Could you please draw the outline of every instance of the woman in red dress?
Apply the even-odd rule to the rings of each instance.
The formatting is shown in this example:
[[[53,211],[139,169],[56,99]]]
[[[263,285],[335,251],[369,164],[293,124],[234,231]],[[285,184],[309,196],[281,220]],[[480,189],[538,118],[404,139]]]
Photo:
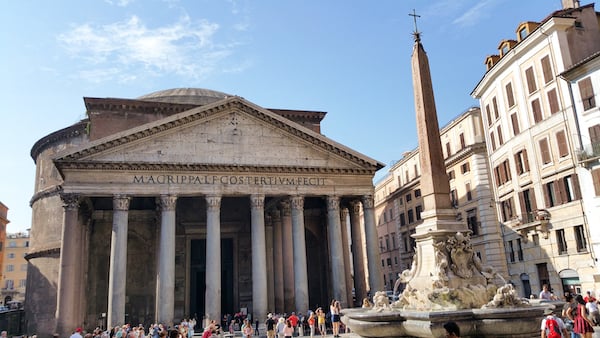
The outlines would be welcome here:
[[[591,338],[594,331],[593,326],[591,322],[588,318],[588,314],[585,305],[585,301],[581,295],[577,295],[575,298],[578,304],[577,307],[577,314],[574,319],[574,326],[573,331],[579,334],[583,338]]]

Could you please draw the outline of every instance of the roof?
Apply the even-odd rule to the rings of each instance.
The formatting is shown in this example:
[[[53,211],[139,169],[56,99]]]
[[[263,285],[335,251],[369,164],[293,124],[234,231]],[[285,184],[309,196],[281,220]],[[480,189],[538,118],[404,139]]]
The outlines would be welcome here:
[[[222,92],[200,88],[175,88],[171,89],[163,90],[144,95],[138,98],[138,100],[158,102],[187,104],[202,105],[209,104],[228,97],[233,96]]]

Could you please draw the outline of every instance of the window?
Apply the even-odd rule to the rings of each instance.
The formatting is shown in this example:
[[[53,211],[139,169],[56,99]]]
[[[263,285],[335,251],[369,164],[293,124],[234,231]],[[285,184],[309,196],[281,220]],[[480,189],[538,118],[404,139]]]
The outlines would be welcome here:
[[[531,102],[531,107],[532,109],[534,122],[538,123],[538,122],[542,121],[543,117],[540,104],[539,99],[536,99]]]
[[[499,114],[497,102],[496,97],[493,97],[492,99],[492,103],[494,114],[495,119],[497,119],[499,118]]]
[[[495,138],[493,130],[491,133],[490,131],[490,138],[491,142],[492,150],[496,150],[496,145]]]
[[[26,281],[25,279],[21,279],[20,281],[19,279],[19,288],[25,288],[26,286]]]
[[[385,240],[385,249],[386,251],[390,249],[389,236],[390,235],[386,235],[384,236]]]
[[[519,134],[520,133],[520,129],[518,119],[517,113],[513,113],[512,115],[511,113],[511,121],[512,125],[513,133],[515,136]]]
[[[492,124],[491,113],[490,108],[488,103],[485,107],[487,120],[488,120],[488,125],[491,125]]]
[[[529,167],[527,153],[526,149],[524,149],[514,154],[517,172],[520,175],[524,173],[529,172]]]
[[[570,175],[563,178],[564,196],[566,200],[566,202],[570,202],[576,199],[577,199],[574,188],[573,176],[571,175]]]
[[[405,198],[407,203],[411,201],[412,200],[412,196],[409,192],[409,194],[406,194]]]
[[[386,261],[388,266],[391,266],[393,264],[391,262],[391,258],[387,258]]]
[[[545,184],[545,195],[546,207],[552,207],[556,205],[557,203],[554,182],[549,182]]]
[[[509,197],[509,198],[503,201],[501,201],[501,208],[503,220],[505,222],[512,219],[514,215],[513,214],[513,204],[512,197]]]
[[[466,197],[467,201],[471,201],[472,199],[472,194],[471,190],[470,183],[466,183],[465,186],[466,193]]]
[[[10,264],[8,265],[7,266],[6,271],[9,272],[15,271],[14,270],[14,265]]]
[[[458,205],[458,200],[457,193],[455,189],[452,189],[450,192],[450,197],[452,206],[456,208]]]
[[[508,241],[509,253],[509,258],[511,263],[514,263],[515,261],[515,253],[512,239],[511,241]]]
[[[503,145],[503,139],[501,127],[502,126],[498,125],[497,130],[498,139],[499,145]]]
[[[549,106],[550,106],[550,113],[553,114],[559,112],[559,105],[556,91],[555,89],[551,89],[547,94]]]
[[[509,82],[505,87],[508,106],[509,107],[510,107],[514,106],[515,102],[513,93],[512,84]]]
[[[412,209],[407,211],[409,212],[407,213],[408,217],[408,223],[410,224],[414,222],[414,213]]]
[[[461,148],[461,150],[465,148],[466,147],[464,133],[460,133],[459,136]]]
[[[517,256],[519,261],[523,261],[523,253],[521,239],[519,238],[516,239],[517,247]]]
[[[576,242],[577,250],[578,252],[582,252],[587,251],[587,244],[585,235],[583,225],[578,225],[574,227],[574,231]]]
[[[9,253],[8,256],[9,259],[13,259],[15,256],[15,254],[13,253]]]
[[[385,267],[385,260],[382,259],[381,264],[382,262],[382,267]]]
[[[402,213],[400,215],[400,225],[402,226],[406,225],[405,215],[406,214]]]
[[[12,248],[16,248],[17,247],[17,243],[14,241],[10,241],[8,247]]]
[[[595,196],[600,196],[600,168],[597,168],[592,170],[592,177],[594,186]]]
[[[394,265],[398,265],[398,258],[396,255],[394,258]]]
[[[543,139],[539,141],[539,146],[542,160],[543,164],[547,164],[551,162],[551,156],[549,147],[547,139]]]
[[[590,140],[592,144],[593,149],[598,150],[600,150],[600,124],[598,124],[588,128],[588,131],[590,135]]]
[[[467,223],[469,230],[471,230],[473,235],[479,235],[479,225],[477,219],[477,214],[476,209],[470,209],[466,211]]]
[[[550,62],[549,56],[544,56],[541,60],[542,69],[544,80],[546,84],[553,80],[552,68]]]
[[[556,133],[556,135],[557,144],[558,144],[559,155],[561,158],[569,155],[569,151],[568,149],[567,142],[564,130],[562,130]]]
[[[27,271],[27,264],[21,264],[20,269],[22,271]]]
[[[416,220],[421,220],[422,207],[421,205],[417,205],[415,208],[416,218]]]
[[[5,288],[9,290],[15,289],[14,288],[14,281],[12,280],[6,280],[5,283]]]
[[[564,234],[564,229],[560,229],[555,231],[557,244],[558,248],[558,253],[561,254],[566,254],[567,252],[567,243]]]
[[[449,180],[451,180],[455,179],[455,175],[454,170],[452,170],[448,172],[448,176]]]
[[[587,110],[596,107],[594,93],[593,88],[590,77],[588,77],[578,82],[579,88],[584,110]]]
[[[498,186],[499,186],[511,180],[510,168],[509,161],[505,160],[497,166],[494,169],[497,185]]]
[[[537,86],[536,85],[534,72],[532,67],[529,67],[525,72],[527,83],[528,93],[530,94],[537,90]]]
[[[420,189],[416,189],[414,193],[415,197],[416,198],[422,197],[421,196],[421,191]]]
[[[446,149],[447,156],[448,158],[451,154],[451,147],[449,142],[448,141],[445,145]]]
[[[387,211],[384,211],[383,216],[383,222],[386,223],[388,222],[387,217]]]
[[[533,188],[529,188],[518,193],[521,210],[523,214],[523,221],[529,223],[534,221],[535,219],[533,211],[537,209],[535,198],[535,194]]]
[[[470,167],[469,162],[466,162],[461,165],[461,170],[462,174],[465,174],[469,172],[470,171]]]
[[[528,34],[527,29],[525,28],[523,28],[518,32],[520,41],[526,38]]]
[[[392,249],[396,249],[396,233],[392,233],[391,235],[392,245]]]

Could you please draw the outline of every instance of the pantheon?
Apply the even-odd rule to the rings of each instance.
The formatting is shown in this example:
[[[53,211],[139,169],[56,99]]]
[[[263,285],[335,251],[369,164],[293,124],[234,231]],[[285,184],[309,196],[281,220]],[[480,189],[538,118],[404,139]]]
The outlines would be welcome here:
[[[245,311],[263,322],[268,312],[304,312],[337,299],[345,306],[352,306],[353,298],[365,297],[369,289],[382,290],[383,284],[373,204],[373,176],[385,165],[324,136],[319,128],[325,112],[263,108],[241,97],[205,89],[183,88],[155,92],[135,99],[84,97],[87,118],[39,139],[30,152],[36,165],[35,192],[31,201],[32,219],[26,299],[25,303],[27,330],[46,338],[54,333],[67,337],[74,328],[158,322],[171,324],[188,317],[220,319],[224,314]]]

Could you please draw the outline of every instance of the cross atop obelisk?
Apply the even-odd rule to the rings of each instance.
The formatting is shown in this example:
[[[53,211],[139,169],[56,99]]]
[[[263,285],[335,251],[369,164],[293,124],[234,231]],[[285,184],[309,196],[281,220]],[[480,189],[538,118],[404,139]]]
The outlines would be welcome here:
[[[417,22],[417,18],[420,18],[421,16],[416,14],[416,10],[414,8],[412,15],[410,12],[408,15],[413,17],[415,29],[413,33],[413,34],[415,41],[420,41],[420,32],[418,31]]]

